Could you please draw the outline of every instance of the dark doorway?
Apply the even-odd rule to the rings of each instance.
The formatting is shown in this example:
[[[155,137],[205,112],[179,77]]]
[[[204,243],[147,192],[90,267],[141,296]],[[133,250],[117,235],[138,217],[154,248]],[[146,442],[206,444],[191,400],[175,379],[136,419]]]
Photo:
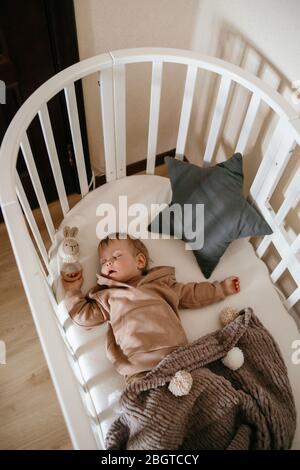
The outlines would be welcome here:
[[[6,104],[0,104],[0,144],[10,122],[20,106],[36,89],[48,79],[65,68],[79,61],[76,27],[73,0],[1,0],[0,5],[0,80],[4,80],[6,87]],[[48,107],[61,168],[67,193],[79,192],[79,185],[77,176],[72,141],[64,97],[62,92],[48,102]],[[35,118],[28,129],[28,136],[37,168],[47,201],[50,202],[58,198],[48,157],[38,118]],[[81,81],[75,84],[86,166],[89,180],[91,176]],[[20,151],[17,166],[19,175],[32,208],[38,205],[23,158]]]

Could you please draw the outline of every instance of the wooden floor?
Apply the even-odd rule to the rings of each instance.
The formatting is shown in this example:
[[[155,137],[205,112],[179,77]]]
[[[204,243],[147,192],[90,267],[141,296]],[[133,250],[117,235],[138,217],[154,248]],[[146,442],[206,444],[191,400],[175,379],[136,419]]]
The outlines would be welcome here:
[[[68,433],[59,406],[37,335],[31,314],[22,285],[8,237],[5,225],[0,223],[0,245],[1,249],[0,262],[0,339],[6,343],[6,364],[0,366],[0,449],[72,449]],[[51,207],[56,209],[57,202]]]
[[[71,444],[41,348],[13,255],[6,229],[4,224],[0,224],[0,339],[6,343],[6,365],[0,365],[0,449],[71,449]],[[51,203],[50,208],[56,227],[62,218],[58,203]],[[35,216],[42,233],[45,231],[39,211],[37,209]],[[71,207],[78,200],[78,196],[70,196],[70,203]],[[159,167],[157,174],[165,175],[166,171],[163,167]]]

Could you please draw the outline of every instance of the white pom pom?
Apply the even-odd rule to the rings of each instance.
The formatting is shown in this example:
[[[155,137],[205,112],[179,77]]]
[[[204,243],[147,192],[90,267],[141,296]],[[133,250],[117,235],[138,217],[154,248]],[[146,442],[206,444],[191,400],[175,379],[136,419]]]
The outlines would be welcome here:
[[[230,350],[229,350],[225,357],[222,360],[222,362],[225,366],[234,371],[240,368],[244,363],[244,355],[241,349],[237,347],[234,347]]]
[[[224,307],[220,313],[220,320],[221,324],[223,327],[235,320],[235,319],[239,314],[238,310],[234,307]]]
[[[191,375],[188,371],[182,370],[181,370],[177,372],[176,373],[170,382],[168,388],[174,396],[183,396],[188,394],[192,386],[193,380]]]

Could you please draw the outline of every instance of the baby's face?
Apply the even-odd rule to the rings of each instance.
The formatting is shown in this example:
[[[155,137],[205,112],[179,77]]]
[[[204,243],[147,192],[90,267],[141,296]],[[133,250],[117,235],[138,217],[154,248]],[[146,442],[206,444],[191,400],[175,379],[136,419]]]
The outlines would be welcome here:
[[[126,239],[121,240],[117,239],[112,239],[107,246],[103,247],[99,252],[100,256],[101,274],[114,280],[122,282],[125,282],[136,276],[141,274],[141,269],[144,265],[145,259],[144,255],[140,252],[137,256],[134,252],[134,249]]]

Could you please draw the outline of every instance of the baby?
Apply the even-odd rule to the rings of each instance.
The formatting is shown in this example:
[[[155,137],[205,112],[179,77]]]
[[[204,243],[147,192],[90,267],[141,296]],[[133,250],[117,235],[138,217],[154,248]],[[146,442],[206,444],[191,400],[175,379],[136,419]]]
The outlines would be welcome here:
[[[117,233],[100,241],[98,249],[102,274],[98,276],[97,285],[84,296],[81,291],[83,280],[82,276],[78,279],[68,276],[62,281],[66,291],[65,303],[70,316],[76,324],[86,327],[92,327],[108,321],[107,344],[107,355],[119,373],[127,377],[138,376],[152,369],[168,354],[178,347],[185,345],[188,341],[178,314],[178,309],[202,307],[223,300],[225,296],[238,293],[240,289],[239,277],[231,276],[220,282],[193,282],[184,284],[176,281],[174,267],[160,266],[148,269],[149,257],[148,250],[142,242],[127,235],[125,239]]]

